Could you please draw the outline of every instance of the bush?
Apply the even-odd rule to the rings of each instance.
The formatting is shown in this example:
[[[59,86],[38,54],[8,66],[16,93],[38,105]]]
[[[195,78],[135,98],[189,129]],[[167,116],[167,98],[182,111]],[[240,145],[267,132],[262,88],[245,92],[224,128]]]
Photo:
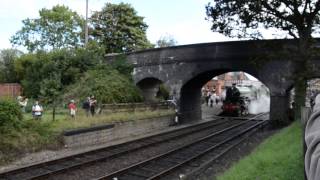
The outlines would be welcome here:
[[[21,110],[18,104],[12,100],[0,100],[0,133],[7,131],[11,129],[15,129],[19,128],[22,122],[22,115]]]
[[[137,102],[142,102],[142,97],[139,90],[130,79],[126,76],[121,74],[116,70],[107,65],[102,65],[97,67],[93,70],[90,70],[84,74],[84,77],[80,81],[73,85],[68,88],[67,92],[64,97],[66,99],[73,99],[84,100],[87,96],[94,95],[98,101],[98,102],[103,103],[114,103]]]
[[[161,100],[168,100],[170,95],[169,91],[168,90],[162,83],[159,87],[159,91],[157,93],[157,98]]]

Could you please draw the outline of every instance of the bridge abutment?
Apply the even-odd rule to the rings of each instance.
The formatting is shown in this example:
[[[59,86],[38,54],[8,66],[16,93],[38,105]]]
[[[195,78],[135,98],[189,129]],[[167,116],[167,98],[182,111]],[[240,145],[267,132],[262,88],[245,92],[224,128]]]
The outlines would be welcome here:
[[[287,125],[289,122],[288,109],[289,111],[289,95],[271,95],[270,98],[270,118],[272,125],[276,127],[278,126]]]
[[[202,116],[201,109],[201,92],[199,88],[199,90],[193,89],[183,89],[181,92],[180,102],[179,107],[180,105],[179,113],[180,111],[180,122],[183,123],[192,121],[201,120]]]

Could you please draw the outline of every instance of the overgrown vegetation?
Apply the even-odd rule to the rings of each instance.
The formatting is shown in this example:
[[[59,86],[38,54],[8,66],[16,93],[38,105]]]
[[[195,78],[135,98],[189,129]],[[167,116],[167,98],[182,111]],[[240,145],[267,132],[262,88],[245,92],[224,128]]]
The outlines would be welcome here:
[[[241,160],[237,163],[229,170],[222,175],[217,178],[219,180],[258,179],[261,180],[268,180],[272,179],[283,180],[287,179],[294,180],[299,180],[304,179],[304,169],[303,162],[301,125],[296,121],[290,126],[284,129],[279,133],[275,135],[268,139],[260,145],[258,147],[253,153]]]
[[[20,128],[22,120],[22,114],[20,109],[16,102],[13,101],[8,99],[8,100],[3,99],[1,100],[0,101],[0,133],[5,133],[12,130],[17,130]]]
[[[0,141],[0,165],[4,165],[13,160],[20,157],[24,154],[38,151],[48,149],[54,150],[62,147],[62,140],[61,135],[63,131],[73,129],[90,127],[112,122],[132,120],[136,120],[173,114],[172,110],[143,111],[123,112],[97,115],[96,117],[86,117],[85,112],[79,109],[79,111],[75,120],[74,120],[69,117],[67,109],[60,109],[58,110],[55,122],[51,120],[51,111],[46,110],[40,122],[32,119],[31,113],[24,114],[24,118],[20,120],[18,128],[13,127],[11,128],[6,128],[6,132],[1,132]],[[10,102],[8,106],[4,109],[12,108],[14,106],[18,106],[14,103]],[[1,116],[2,114],[2,109],[0,109]],[[20,113],[19,108],[16,112]]]
[[[85,100],[85,96],[86,97],[90,95],[95,95],[97,99],[98,99],[100,103],[113,103],[136,102],[141,102],[142,100],[139,89],[133,85],[132,81],[127,78],[126,76],[121,74],[116,70],[106,65],[102,65],[98,67],[85,73],[83,77],[76,83],[68,88],[67,92],[65,95],[65,99],[76,99]]]
[[[36,122],[32,120],[28,120],[23,119],[20,108],[17,103],[12,100],[6,100],[2,99],[0,102],[0,161],[0,165],[8,161],[17,156],[22,152],[31,152],[37,150],[45,144],[51,144],[52,147],[56,145],[59,141],[58,140],[52,141],[58,137],[50,128],[50,123],[42,123]]]
[[[119,120],[136,119],[143,117],[158,116],[157,112],[136,113],[105,115],[101,115],[89,120],[83,115],[78,116],[76,121],[71,121],[65,113],[55,115],[56,108],[73,99],[80,103],[87,96],[94,95],[100,103],[138,102],[143,100],[133,81],[131,75],[133,67],[126,62],[125,56],[120,56],[111,64],[106,64],[105,55],[109,53],[123,53],[153,47],[146,37],[147,24],[143,22],[144,18],[138,15],[131,5],[122,3],[118,4],[107,3],[101,10],[94,13],[89,23],[90,31],[89,43],[84,46],[83,27],[84,20],[74,11],[65,6],[56,5],[49,9],[44,8],[39,11],[39,18],[23,20],[23,28],[10,38],[13,45],[22,46],[30,52],[25,54],[13,49],[4,50],[0,51],[0,82],[16,82],[21,84],[23,88],[23,95],[30,99],[29,103],[26,109],[29,114],[33,100],[40,100],[40,104],[46,107],[42,120],[38,122],[32,119],[30,114],[23,119],[18,106],[13,101],[1,101],[0,106],[0,164],[21,153],[32,152],[45,148],[56,148],[60,146],[59,137],[62,130],[80,127],[86,127],[96,124]],[[51,120],[51,111],[56,122]]]

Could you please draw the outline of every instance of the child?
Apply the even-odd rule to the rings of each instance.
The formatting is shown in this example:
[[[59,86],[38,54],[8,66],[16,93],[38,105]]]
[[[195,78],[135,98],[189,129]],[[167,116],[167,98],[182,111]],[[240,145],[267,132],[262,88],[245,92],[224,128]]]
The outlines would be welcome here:
[[[74,100],[71,100],[68,106],[69,110],[70,110],[70,114],[73,119],[75,119],[76,111],[77,110]]]

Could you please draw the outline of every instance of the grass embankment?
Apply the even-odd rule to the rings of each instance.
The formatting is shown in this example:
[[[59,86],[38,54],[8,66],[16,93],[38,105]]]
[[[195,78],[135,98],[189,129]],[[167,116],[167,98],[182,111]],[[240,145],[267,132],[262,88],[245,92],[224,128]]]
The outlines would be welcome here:
[[[222,175],[217,178],[219,180],[300,180],[304,178],[303,164],[302,141],[302,133],[300,124],[298,122],[294,122],[293,124],[286,128],[282,130],[278,133],[269,138],[260,145],[259,145],[255,151],[248,156],[238,162],[232,167]]]
[[[56,114],[56,120],[52,122],[52,114],[47,110],[40,121],[33,120],[33,119],[30,113],[25,113],[20,128],[13,130],[9,130],[5,133],[0,135],[0,165],[5,164],[15,159],[25,153],[38,151],[44,149],[56,149],[61,148],[61,133],[65,130],[95,126],[111,122],[131,120],[138,120],[144,118],[156,117],[166,115],[173,114],[173,110],[160,110],[150,111],[152,110],[111,113],[101,114],[94,117],[86,117],[85,113],[81,110],[79,111],[75,120],[70,118],[67,110],[63,110]]]

